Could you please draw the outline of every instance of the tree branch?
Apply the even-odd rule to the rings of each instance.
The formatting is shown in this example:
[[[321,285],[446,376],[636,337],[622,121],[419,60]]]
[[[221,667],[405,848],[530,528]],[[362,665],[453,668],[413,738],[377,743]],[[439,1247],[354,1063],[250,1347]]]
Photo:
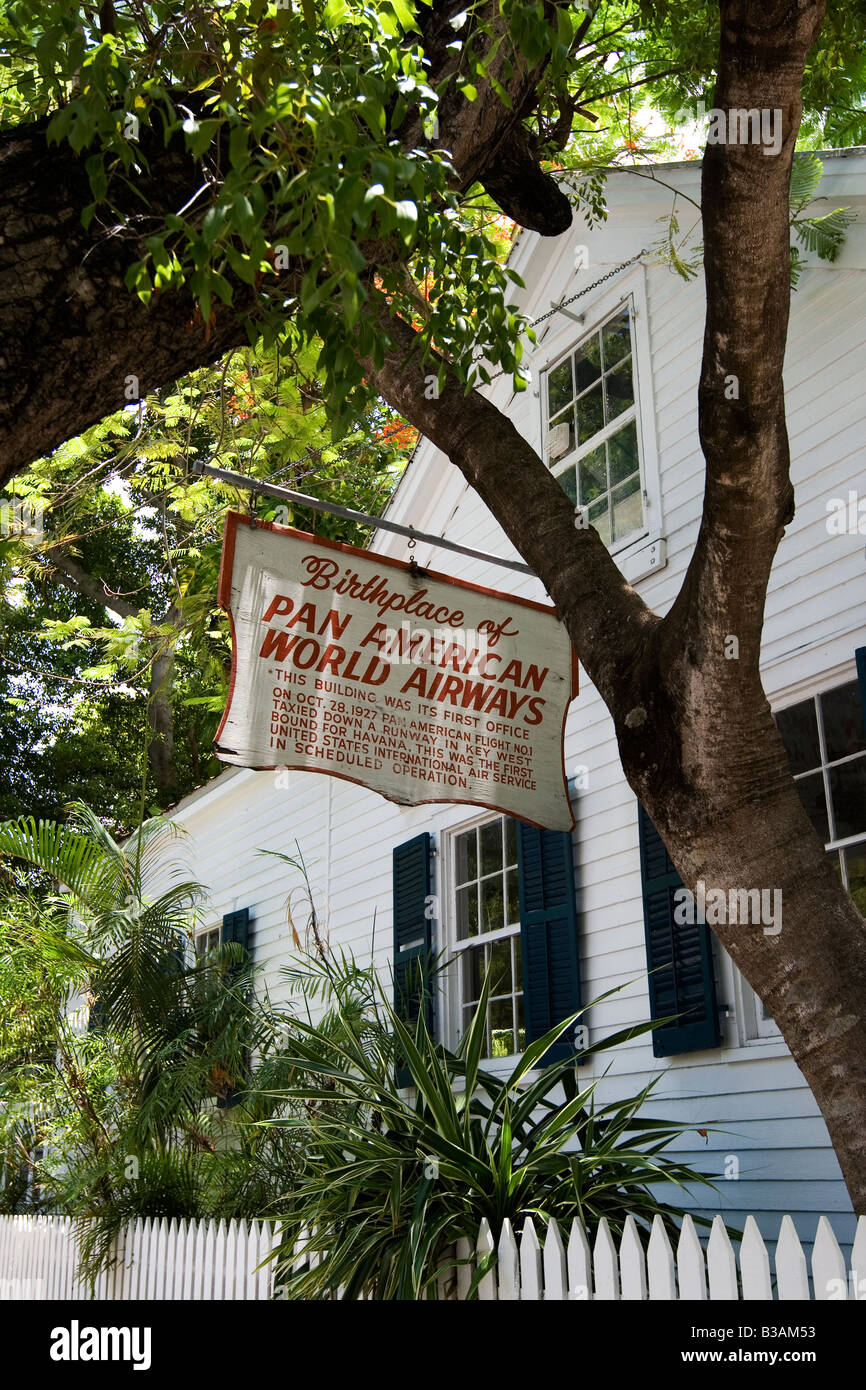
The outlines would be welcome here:
[[[58,582],[68,589],[84,597],[92,599],[102,606],[109,609],[121,618],[132,618],[138,616],[139,608],[112,594],[106,587],[102,581],[90,575],[79,564],[54,550],[47,550],[44,557],[50,565]]]

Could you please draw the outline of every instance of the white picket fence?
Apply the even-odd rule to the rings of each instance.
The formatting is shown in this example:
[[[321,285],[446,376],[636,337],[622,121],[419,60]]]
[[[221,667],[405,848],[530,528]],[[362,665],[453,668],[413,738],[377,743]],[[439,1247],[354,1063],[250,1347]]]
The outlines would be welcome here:
[[[116,1263],[98,1278],[92,1297],[99,1300],[250,1300],[272,1298],[274,1267],[270,1261],[263,1266],[276,1241],[274,1229],[268,1222],[240,1220],[209,1222],[146,1219],[127,1224],[118,1241]],[[0,1300],[90,1299],[90,1289],[77,1278],[78,1251],[73,1224],[68,1217],[19,1215],[0,1217]]]
[[[721,1216],[716,1216],[704,1250],[691,1216],[684,1217],[675,1254],[661,1219],[655,1217],[645,1252],[635,1220],[629,1216],[618,1248],[605,1219],[600,1223],[592,1249],[583,1228],[574,1220],[566,1242],[556,1221],[549,1222],[542,1246],[532,1219],[526,1221],[518,1242],[510,1222],[505,1221],[497,1244],[485,1220],[476,1245],[477,1261],[496,1249],[496,1263],[481,1279],[477,1295],[484,1301],[522,1300],[585,1301],[594,1300],[711,1301],[824,1300],[866,1299],[866,1216],[859,1219],[849,1269],[827,1217],[820,1216],[811,1255],[812,1289],[809,1282],[807,1260],[791,1218],[784,1215],[774,1255],[775,1290],[770,1257],[754,1217],[747,1217],[739,1250],[739,1262]],[[471,1280],[470,1266],[457,1266],[458,1297],[465,1297]],[[462,1262],[471,1253],[467,1242],[458,1242],[458,1260]]]
[[[507,1220],[496,1244],[487,1221],[482,1222],[474,1253],[466,1240],[458,1241],[453,1276],[439,1281],[441,1299],[466,1299],[475,1272],[494,1251],[497,1258],[477,1285],[481,1301],[698,1300],[726,1301],[866,1300],[866,1217],[860,1217],[848,1265],[827,1218],[820,1216],[809,1262],[789,1216],[784,1216],[772,1261],[753,1217],[748,1216],[737,1254],[718,1215],[704,1249],[691,1217],[684,1218],[675,1253],[660,1218],[656,1218],[645,1249],[635,1221],[629,1216],[618,1249],[606,1221],[599,1226],[592,1248],[582,1227],[575,1220],[565,1240],[555,1220],[547,1226],[543,1245],[531,1219],[524,1224],[519,1241]],[[141,1219],[126,1227],[119,1241],[116,1264],[98,1279],[93,1297],[100,1300],[261,1300],[280,1296],[269,1255],[279,1240],[278,1226],[258,1221],[185,1222]],[[0,1300],[90,1299],[90,1290],[77,1279],[77,1245],[71,1220],[62,1217],[0,1216]],[[301,1243],[296,1264],[304,1259]]]

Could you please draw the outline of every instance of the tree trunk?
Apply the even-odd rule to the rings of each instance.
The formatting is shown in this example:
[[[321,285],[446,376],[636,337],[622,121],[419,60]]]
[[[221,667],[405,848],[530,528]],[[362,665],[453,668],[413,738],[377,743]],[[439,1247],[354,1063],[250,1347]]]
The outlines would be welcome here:
[[[173,685],[174,655],[172,649],[163,649],[153,660],[150,670],[150,694],[148,704],[148,721],[153,734],[148,744],[148,756],[151,772],[155,782],[160,803],[165,807],[177,799],[179,780],[174,751],[174,718],[171,698]]]
[[[172,703],[174,651],[159,640],[153,647],[154,654],[149,674],[148,722],[153,734],[148,744],[148,762],[161,804],[168,805],[177,798],[179,781],[174,752],[174,719]],[[82,566],[54,547],[45,553],[56,581],[73,592],[93,600],[122,618],[138,616],[138,608],[109,590],[102,580],[86,572]],[[172,603],[164,620],[178,626],[181,615]]]

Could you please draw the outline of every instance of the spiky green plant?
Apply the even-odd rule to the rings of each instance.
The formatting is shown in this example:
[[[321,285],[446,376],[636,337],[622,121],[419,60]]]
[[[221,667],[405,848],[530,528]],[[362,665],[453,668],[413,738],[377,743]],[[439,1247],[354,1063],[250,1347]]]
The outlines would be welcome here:
[[[291,983],[307,997],[323,997],[328,1007],[320,1023],[295,1020],[291,1083],[281,1093],[287,1112],[270,1123],[294,1131],[303,1158],[284,1215],[284,1244],[277,1277],[289,1298],[416,1299],[435,1296],[437,1278],[454,1264],[453,1244],[462,1236],[474,1243],[483,1217],[497,1235],[506,1217],[517,1224],[527,1217],[569,1223],[574,1216],[592,1230],[604,1216],[617,1234],[630,1213],[646,1229],[658,1213],[669,1226],[682,1211],[654,1191],[659,1186],[708,1184],[710,1180],[664,1151],[690,1127],[641,1114],[654,1082],[634,1094],[601,1105],[595,1098],[600,1079],[581,1081],[571,1060],[539,1066],[546,1051],[573,1023],[578,1013],[529,1046],[507,1076],[496,1075],[482,1066],[489,980],[468,1029],[454,1053],[433,1041],[422,1013],[413,1034],[393,1011],[372,970],[360,970],[347,955],[291,972]],[[618,1031],[586,1049],[582,1058],[606,1052],[656,1026],[644,1024]],[[393,1065],[398,1052],[411,1068],[415,1092],[398,1089]],[[311,1259],[296,1269],[294,1251],[301,1238]]]

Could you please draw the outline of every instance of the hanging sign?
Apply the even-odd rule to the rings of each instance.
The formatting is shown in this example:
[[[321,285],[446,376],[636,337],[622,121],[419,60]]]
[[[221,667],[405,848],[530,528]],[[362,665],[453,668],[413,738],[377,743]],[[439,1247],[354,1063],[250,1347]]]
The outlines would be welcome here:
[[[481,805],[550,829],[569,830],[574,822],[568,798],[562,751],[565,716],[576,685],[576,665],[568,635],[553,608],[462,582],[350,546],[231,513],[226,518],[219,597],[230,618],[233,640],[232,678],[227,706],[215,742],[222,761],[256,769],[286,768],[329,773],[365,786],[402,805],[441,801]]]

